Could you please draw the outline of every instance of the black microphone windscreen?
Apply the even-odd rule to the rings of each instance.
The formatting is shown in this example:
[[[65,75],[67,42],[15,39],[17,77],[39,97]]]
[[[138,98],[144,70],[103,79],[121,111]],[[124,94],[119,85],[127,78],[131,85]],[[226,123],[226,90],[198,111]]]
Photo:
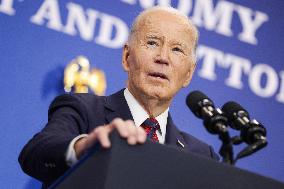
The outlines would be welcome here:
[[[239,104],[233,101],[228,101],[230,102],[225,103],[222,108],[222,111],[225,113],[229,120],[233,120],[234,119],[233,115],[234,117],[234,114],[240,111],[242,111],[246,113],[248,117],[248,112]]]
[[[199,91],[194,91],[189,94],[188,95],[186,99],[186,103],[187,105],[190,109],[195,115],[200,111],[200,106],[197,104],[201,101],[205,99],[207,99],[211,101],[206,95]]]

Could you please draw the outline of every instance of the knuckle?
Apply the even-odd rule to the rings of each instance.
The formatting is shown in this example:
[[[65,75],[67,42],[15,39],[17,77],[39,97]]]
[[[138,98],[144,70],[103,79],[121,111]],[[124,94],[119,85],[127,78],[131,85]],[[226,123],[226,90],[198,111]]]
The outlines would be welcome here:
[[[123,123],[125,123],[121,120],[118,120],[116,121],[111,123],[112,128],[119,129],[122,125],[123,127]]]
[[[128,129],[131,135],[136,135],[137,133],[137,128],[133,125],[132,125],[128,127]]]
[[[115,125],[120,124],[122,121],[122,119],[120,118],[115,118],[111,123]]]
[[[146,133],[144,129],[142,127],[138,127],[138,132],[141,133]]]
[[[126,124],[129,126],[134,126],[134,122],[131,120],[126,120],[125,123]]]
[[[98,126],[100,127],[95,128],[94,132],[97,136],[98,135],[103,132],[104,132],[105,128],[102,126]]]

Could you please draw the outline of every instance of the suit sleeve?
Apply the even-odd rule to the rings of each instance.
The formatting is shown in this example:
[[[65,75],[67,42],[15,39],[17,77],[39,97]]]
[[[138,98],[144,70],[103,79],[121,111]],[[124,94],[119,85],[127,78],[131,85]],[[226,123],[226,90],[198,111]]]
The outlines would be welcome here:
[[[89,126],[88,123],[87,112],[83,105],[84,103],[80,102],[80,98],[70,95],[62,95],[55,99],[50,106],[48,113],[48,122],[42,131],[33,136],[33,137],[25,146],[20,154],[19,159],[20,164],[24,172],[33,177],[45,183],[51,183],[65,172],[69,168],[65,161],[65,156],[68,146],[72,139],[79,135],[87,132]]]

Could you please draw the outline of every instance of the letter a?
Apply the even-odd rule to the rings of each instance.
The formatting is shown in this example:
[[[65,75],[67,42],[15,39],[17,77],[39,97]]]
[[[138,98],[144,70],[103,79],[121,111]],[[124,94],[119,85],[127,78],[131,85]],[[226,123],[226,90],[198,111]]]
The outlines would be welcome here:
[[[61,31],[61,29],[62,27],[60,14],[57,0],[45,0],[36,14],[31,17],[30,21],[35,24],[39,25],[43,25],[45,18],[47,21],[47,27],[54,30]]]

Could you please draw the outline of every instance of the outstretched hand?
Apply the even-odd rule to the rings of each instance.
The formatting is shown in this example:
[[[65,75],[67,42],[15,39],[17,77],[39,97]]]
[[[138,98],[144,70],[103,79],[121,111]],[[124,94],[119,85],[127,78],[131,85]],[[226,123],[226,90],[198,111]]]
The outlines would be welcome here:
[[[125,121],[119,118],[115,118],[110,124],[96,127],[93,131],[88,134],[88,136],[80,139],[75,143],[74,148],[76,153],[76,157],[79,159],[87,150],[97,142],[99,142],[103,148],[110,148],[111,146],[110,137],[109,139],[110,134],[114,129],[118,131],[118,132],[121,137],[126,139],[129,145],[141,144],[145,143],[147,137],[146,133],[143,128],[135,126],[134,122],[131,120],[127,120]]]

